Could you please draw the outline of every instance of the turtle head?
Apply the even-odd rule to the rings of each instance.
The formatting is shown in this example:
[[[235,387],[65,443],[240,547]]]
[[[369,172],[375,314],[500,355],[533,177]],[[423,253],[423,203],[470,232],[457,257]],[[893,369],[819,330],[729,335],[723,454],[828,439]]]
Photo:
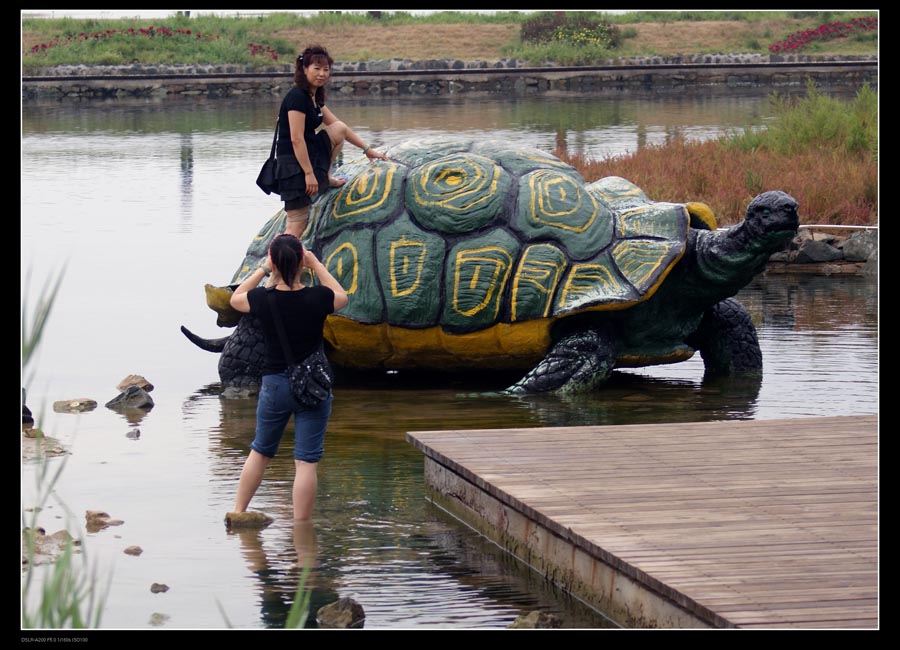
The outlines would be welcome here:
[[[775,251],[791,240],[796,234],[799,226],[798,205],[797,201],[787,193],[775,190],[762,193],[755,197],[748,206],[743,223],[741,227],[745,235],[749,235],[748,242],[760,249]]]

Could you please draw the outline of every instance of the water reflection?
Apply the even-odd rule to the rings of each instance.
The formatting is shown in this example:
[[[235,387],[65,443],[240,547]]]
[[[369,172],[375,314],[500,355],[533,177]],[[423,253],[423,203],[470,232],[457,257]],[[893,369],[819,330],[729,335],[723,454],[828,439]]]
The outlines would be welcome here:
[[[700,140],[715,137],[733,129],[759,125],[771,114],[767,95],[758,91],[751,94],[694,94],[683,97],[609,97],[577,94],[529,96],[433,96],[426,101],[410,97],[357,98],[333,97],[329,104],[334,112],[369,142],[385,147],[411,138],[449,132],[519,141],[550,151],[557,147],[591,157],[622,154],[646,146],[664,143],[675,137]],[[144,133],[149,134],[242,133],[255,143],[252,169],[256,169],[271,145],[271,131],[280,101],[278,96],[221,100],[201,99],[189,102],[168,99],[162,111],[158,100],[92,104],[90,111],[81,106],[45,102],[29,105],[23,117],[24,135],[63,133]]]
[[[181,186],[180,190],[181,198],[181,213],[184,220],[189,223],[193,210],[192,198],[193,196],[193,169],[194,165],[193,144],[193,138],[191,133],[181,134],[181,153],[180,157],[181,163]]]

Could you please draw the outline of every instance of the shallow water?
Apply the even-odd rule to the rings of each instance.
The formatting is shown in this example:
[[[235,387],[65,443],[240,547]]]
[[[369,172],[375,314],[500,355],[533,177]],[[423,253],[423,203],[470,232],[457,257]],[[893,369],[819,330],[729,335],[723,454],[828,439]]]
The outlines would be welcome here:
[[[261,532],[229,533],[222,526],[252,434],[255,399],[220,400],[215,355],[199,350],[182,336],[180,324],[208,338],[225,335],[204,303],[203,284],[229,281],[253,235],[280,205],[257,190],[252,181],[271,141],[272,105],[203,103],[28,107],[22,118],[22,288],[28,314],[46,281],[64,268],[63,282],[36,360],[24,370],[29,404],[43,429],[70,449],[55,495],[37,519],[49,532],[64,528],[84,537],[85,557],[108,593],[100,626],[113,629],[198,629],[282,627],[299,577],[297,562],[313,558],[311,611],[342,596],[352,596],[366,608],[366,628],[501,628],[534,608],[558,614],[567,627],[601,627],[606,621],[424,500],[422,455],[404,440],[408,430],[693,421],[878,413],[878,285],[872,278],[766,276],[739,293],[757,325],[766,364],[761,382],[704,382],[701,360],[616,374],[603,391],[571,398],[501,398],[476,395],[499,385],[500,377],[461,377],[426,382],[400,374],[339,384],[321,472],[314,529],[295,531],[290,522],[291,459],[282,453],[273,462],[252,507],[275,516],[275,523]],[[610,105],[547,99],[436,103],[394,102],[352,104],[335,98],[335,110],[370,141],[387,144],[415,133],[439,134],[445,129],[504,137],[553,148],[561,115],[570,110],[565,141],[592,154],[636,146],[642,131],[651,141],[679,128],[710,135],[763,115],[761,100],[661,100]],[[104,407],[121,379],[135,372],[155,385],[150,412],[119,413]],[[93,533],[84,532],[84,511],[101,509],[125,523]],[[53,401],[81,397],[97,400],[96,410],[79,415],[52,412]],[[23,508],[35,504],[35,464],[24,463],[21,478]],[[140,557],[123,554],[134,543],[144,549]],[[150,593],[153,582],[170,586],[166,593]]]

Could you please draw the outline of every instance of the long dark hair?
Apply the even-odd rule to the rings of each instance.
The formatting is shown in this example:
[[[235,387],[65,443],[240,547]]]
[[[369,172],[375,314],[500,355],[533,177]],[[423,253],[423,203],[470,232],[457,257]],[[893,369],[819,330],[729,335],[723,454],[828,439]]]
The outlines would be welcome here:
[[[311,87],[306,78],[304,67],[308,67],[314,64],[327,65],[330,69],[333,65],[334,61],[325,48],[319,45],[311,45],[304,50],[297,58],[295,66],[294,79],[295,85],[306,92],[311,92]],[[324,105],[326,101],[326,94],[325,86],[316,89],[315,100],[319,106]]]
[[[304,251],[302,244],[298,238],[288,233],[284,233],[272,239],[269,246],[269,251],[274,265],[278,270],[286,284],[292,286],[297,279],[301,268]]]

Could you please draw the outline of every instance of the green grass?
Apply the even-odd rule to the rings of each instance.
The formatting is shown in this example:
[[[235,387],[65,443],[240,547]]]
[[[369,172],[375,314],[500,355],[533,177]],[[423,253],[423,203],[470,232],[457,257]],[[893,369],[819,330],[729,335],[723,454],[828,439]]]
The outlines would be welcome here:
[[[877,158],[878,130],[878,94],[867,84],[849,101],[827,96],[819,92],[813,83],[808,82],[806,96],[798,99],[774,95],[770,99],[775,119],[764,129],[746,129],[739,134],[732,135],[726,142],[730,145],[745,151],[768,149],[784,155],[792,155],[811,148],[833,150],[851,156],[869,154]]]
[[[296,43],[273,34],[302,28],[311,29],[369,26],[388,29],[394,25],[414,25],[435,30],[442,26],[477,25],[522,25],[550,12],[499,11],[493,14],[447,11],[421,16],[399,11],[383,11],[378,19],[362,11],[324,11],[310,17],[287,13],[276,13],[254,17],[207,15],[187,16],[176,14],[158,21],[26,18],[22,20],[24,69],[65,64],[129,64],[133,63],[232,64],[272,64],[272,56],[253,54],[253,44],[261,44],[277,54],[278,62],[292,62]],[[578,23],[595,20],[618,27],[622,37],[621,48],[605,49],[596,45],[559,42],[549,46],[534,45],[514,36],[498,48],[497,55],[523,58],[533,63],[552,62],[567,65],[588,64],[623,55],[651,55],[659,53],[653,42],[641,42],[631,25],[648,22],[669,25],[686,22],[737,21],[744,25],[785,23],[784,33],[772,33],[772,41],[781,38],[798,28],[813,28],[828,21],[848,21],[854,17],[878,15],[873,11],[851,12],[809,11],[803,12],[725,11],[641,11],[625,14],[586,11],[565,13]],[[878,53],[877,33],[855,35],[842,41],[855,43],[852,52]],[[155,37],[126,36],[120,33],[130,29],[148,28],[152,25],[157,31],[163,28],[174,32],[190,30],[191,36]],[[766,53],[769,41],[755,34],[727,45],[738,45],[751,52]],[[697,42],[683,41],[685,54],[723,50],[706,35]],[[804,53],[828,51],[838,45],[814,43]],[[459,51],[451,57],[466,60],[466,45],[461,38]],[[93,34],[104,34],[108,30],[117,33],[113,36],[93,38]],[[30,51],[34,44],[50,46],[37,52]],[[420,58],[400,52],[398,58]],[[86,41],[77,40],[80,34],[90,35]]]
[[[574,47],[566,43],[555,42],[521,45],[511,45],[502,50],[507,57],[523,59],[531,65],[538,66],[549,63],[567,66],[572,66],[600,64],[619,55],[616,51],[597,45],[589,45]]]

